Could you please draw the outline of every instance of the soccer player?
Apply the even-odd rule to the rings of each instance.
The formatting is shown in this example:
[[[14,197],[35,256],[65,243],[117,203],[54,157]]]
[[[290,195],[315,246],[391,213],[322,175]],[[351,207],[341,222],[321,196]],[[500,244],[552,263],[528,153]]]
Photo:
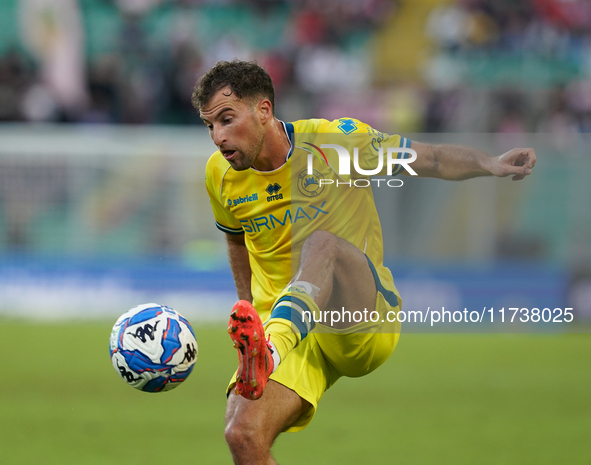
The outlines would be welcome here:
[[[206,169],[206,185],[218,229],[226,234],[229,259],[240,301],[232,308],[228,330],[239,356],[239,367],[228,388],[225,436],[236,464],[272,464],[271,447],[280,432],[301,430],[309,423],[324,392],[342,376],[357,377],[372,372],[392,354],[401,332],[395,317],[402,301],[389,270],[383,265],[382,234],[370,186],[369,173],[409,174],[453,180],[492,175],[519,180],[530,174],[537,160],[533,149],[514,149],[495,158],[478,149],[447,145],[429,145],[382,133],[352,118],[335,120],[309,119],[286,124],[274,116],[274,88],[268,73],[254,62],[234,61],[218,63],[198,81],[192,100],[218,149],[209,159]]]

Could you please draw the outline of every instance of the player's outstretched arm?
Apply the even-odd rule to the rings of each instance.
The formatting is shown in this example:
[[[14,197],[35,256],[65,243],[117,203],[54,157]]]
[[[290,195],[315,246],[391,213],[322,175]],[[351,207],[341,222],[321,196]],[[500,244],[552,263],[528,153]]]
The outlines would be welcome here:
[[[252,303],[251,282],[251,270],[248,251],[245,244],[245,238],[244,234],[238,235],[226,234],[229,261],[234,278],[238,296],[240,300],[245,300]]]
[[[529,175],[536,162],[535,150],[531,148],[516,148],[498,156],[492,156],[479,149],[457,145],[434,145],[420,143],[413,141],[411,146],[417,153],[417,159],[410,165],[421,177],[434,177],[449,180],[461,180],[481,176],[492,176],[505,177],[511,175],[513,180],[520,180]],[[409,174],[405,170],[403,174]]]

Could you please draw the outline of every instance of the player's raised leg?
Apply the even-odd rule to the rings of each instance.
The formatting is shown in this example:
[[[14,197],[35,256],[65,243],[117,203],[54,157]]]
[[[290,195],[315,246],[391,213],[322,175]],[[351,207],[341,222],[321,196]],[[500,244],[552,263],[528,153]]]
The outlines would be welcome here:
[[[317,289],[312,298],[319,309],[340,313],[344,310],[354,310],[373,309],[377,292],[374,276],[369,266],[367,257],[362,251],[348,242],[326,231],[316,231],[309,236],[302,248],[299,268],[293,284],[304,283],[310,283]],[[335,328],[342,329],[354,326],[356,322],[342,320],[333,324]],[[324,325],[327,320],[323,319]]]
[[[270,452],[273,443],[282,430],[293,424],[310,405],[293,391],[278,383],[271,380],[266,387],[264,396],[255,402],[246,399],[231,392],[228,398],[226,413],[225,437],[230,449],[235,464],[276,464]]]
[[[376,298],[376,285],[365,254],[349,243],[327,232],[319,231],[310,235],[303,246],[298,271],[293,281],[277,299],[270,322],[264,330],[274,343],[275,348],[282,347],[284,357],[307,336],[307,328],[302,327],[300,310],[318,311],[318,307],[335,311],[343,307],[353,309],[373,308]],[[252,401],[250,386],[250,381],[255,380],[261,374],[268,378],[267,372],[271,363],[269,350],[263,338],[258,337],[253,345],[255,331],[259,336],[262,325],[253,307],[247,302],[241,301],[234,307],[229,329],[233,339],[238,347],[241,366],[238,373],[243,385],[237,392],[231,392],[227,407],[225,436],[233,456],[235,463],[275,464],[270,452],[272,444],[281,431],[292,425],[311,405],[295,392],[271,379],[264,390],[255,389],[258,400]],[[248,359],[243,355],[255,349],[258,356],[263,347],[267,358]],[[243,331],[247,331],[249,338],[242,338]],[[352,324],[344,322],[340,327],[347,327]],[[266,360],[266,365],[262,365],[261,360]],[[246,350],[240,350],[242,344]]]
[[[307,238],[302,248],[298,272],[290,284],[278,297],[273,307],[270,318],[264,330],[258,314],[252,305],[245,301],[239,301],[232,310],[228,330],[240,357],[236,388],[236,393],[254,401],[262,396],[267,379],[283,358],[307,336],[314,326],[314,316],[321,312],[361,311],[375,307],[376,285],[366,257],[358,248],[326,231],[316,231]],[[334,327],[340,329],[347,328],[357,323],[340,318]],[[265,339],[266,334],[269,338],[269,344]]]
[[[326,231],[316,231],[307,238],[302,248],[299,269],[289,286],[280,294],[273,307],[270,318],[266,325],[265,330],[276,353],[275,366],[315,327],[314,314],[318,319],[320,310],[327,315],[333,312],[340,314],[347,310],[351,313],[374,308],[377,291],[375,281],[366,256],[363,252],[348,242]],[[337,329],[344,329],[354,326],[356,322],[339,318],[333,327]]]

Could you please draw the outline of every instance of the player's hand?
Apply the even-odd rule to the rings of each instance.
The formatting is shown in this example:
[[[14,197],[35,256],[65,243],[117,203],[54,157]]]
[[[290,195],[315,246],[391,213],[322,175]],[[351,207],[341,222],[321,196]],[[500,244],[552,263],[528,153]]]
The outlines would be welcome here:
[[[536,161],[536,157],[534,149],[530,148],[515,148],[497,157],[493,158],[491,169],[491,173],[496,176],[503,177],[513,175],[512,179],[513,181],[520,180],[531,173]]]

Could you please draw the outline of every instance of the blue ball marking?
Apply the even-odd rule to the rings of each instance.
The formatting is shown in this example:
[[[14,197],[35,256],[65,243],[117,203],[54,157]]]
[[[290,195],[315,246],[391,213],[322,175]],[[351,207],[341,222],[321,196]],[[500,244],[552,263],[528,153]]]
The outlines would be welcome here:
[[[170,369],[171,367],[167,365],[161,364],[157,364],[151,361],[149,357],[137,350],[133,351],[121,350],[120,352],[123,356],[127,364],[131,370],[139,374],[146,372],[162,372]]]
[[[158,392],[162,390],[168,382],[168,377],[158,377],[147,382],[141,389],[146,392]]]
[[[169,376],[169,382],[181,382],[185,380],[189,375],[192,371],[195,365],[191,365],[186,371],[176,373]]]
[[[151,307],[153,308],[148,308],[141,311],[129,318],[126,324],[126,326],[137,324],[150,319],[154,318],[162,313],[162,307]]]
[[[195,334],[190,323],[189,323],[187,319],[186,319],[180,315],[178,315],[179,321],[183,322],[189,330],[193,336],[194,337],[196,338]]]
[[[181,331],[181,327],[177,321],[173,319],[169,319],[167,327],[162,336],[161,344],[164,349],[164,351],[160,359],[161,363],[169,363],[175,353],[181,348],[181,344],[179,340],[179,335]]]

